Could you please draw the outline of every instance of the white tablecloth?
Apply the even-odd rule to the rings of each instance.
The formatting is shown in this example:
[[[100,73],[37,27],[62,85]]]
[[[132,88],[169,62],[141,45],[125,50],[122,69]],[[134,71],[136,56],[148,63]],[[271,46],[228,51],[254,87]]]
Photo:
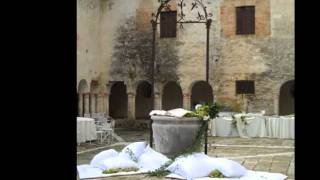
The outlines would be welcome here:
[[[233,120],[227,120],[227,119],[232,117],[224,118],[226,117],[218,117],[212,120],[211,121],[211,135],[214,136],[220,136],[225,137],[229,136],[232,137],[239,136],[239,134],[237,128],[230,122]],[[267,137],[267,133],[266,129],[265,118],[262,116],[252,116],[256,118],[250,120],[250,122],[246,127],[244,131],[246,131],[248,136],[251,137]]]
[[[294,117],[267,117],[266,120],[266,128],[268,133],[268,137],[273,138],[281,138],[294,139],[294,135],[295,131],[294,130],[294,126],[295,122]]]
[[[80,143],[97,139],[96,127],[94,119],[89,118],[77,117],[77,143]]]

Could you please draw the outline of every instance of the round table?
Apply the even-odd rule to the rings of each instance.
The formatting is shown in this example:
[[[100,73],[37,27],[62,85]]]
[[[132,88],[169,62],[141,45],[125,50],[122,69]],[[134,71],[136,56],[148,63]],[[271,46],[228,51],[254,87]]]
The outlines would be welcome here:
[[[97,139],[96,127],[94,119],[91,118],[77,117],[77,143],[81,143]]]

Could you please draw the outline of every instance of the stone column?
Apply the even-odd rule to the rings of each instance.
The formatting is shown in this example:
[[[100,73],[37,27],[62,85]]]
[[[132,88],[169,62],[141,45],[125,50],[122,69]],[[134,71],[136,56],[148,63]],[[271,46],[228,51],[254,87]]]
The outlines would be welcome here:
[[[83,94],[82,93],[78,93],[78,116],[81,117],[83,116]]]
[[[104,106],[104,111],[103,111],[107,117],[108,115],[109,117],[109,94],[108,93],[104,93],[104,100],[103,98]]]
[[[135,118],[135,94],[130,92],[129,94],[128,92],[128,119],[130,120],[134,120]]]
[[[94,94],[94,97],[95,101],[94,99],[95,105],[95,109],[94,113],[98,113],[98,108],[97,110],[98,106],[98,94],[96,94],[98,93]]]
[[[183,108],[187,110],[191,110],[191,97],[189,93],[184,93],[183,96]]]
[[[89,106],[89,93],[85,93],[84,96],[84,117],[90,117]]]
[[[94,93],[90,93],[90,113],[92,118],[93,114],[97,113],[96,112],[96,106],[95,99],[96,101],[95,94]]]
[[[162,97],[160,93],[155,93],[154,96],[154,109],[157,110],[161,110],[162,108],[162,98],[160,97]]]
[[[278,93],[277,92],[274,96],[274,113],[275,115],[279,115],[279,99],[280,101],[279,97],[280,99],[280,94]]]
[[[103,93],[98,93],[97,96],[97,113],[100,113],[98,114],[103,113],[103,95],[104,97]]]

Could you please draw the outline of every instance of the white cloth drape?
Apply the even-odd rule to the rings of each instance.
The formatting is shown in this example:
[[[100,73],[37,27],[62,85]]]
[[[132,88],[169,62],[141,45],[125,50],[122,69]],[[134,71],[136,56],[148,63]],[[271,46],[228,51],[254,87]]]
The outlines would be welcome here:
[[[97,139],[96,127],[95,124],[94,119],[89,118],[77,117],[77,143],[80,143]]]
[[[247,137],[262,137],[279,138],[283,138],[294,139],[294,116],[279,116],[281,117],[273,116],[265,116],[259,113],[254,113],[242,114],[243,115],[247,116],[248,123],[249,124],[245,125],[239,121],[241,114],[233,114],[225,112],[218,117],[212,120],[210,125],[211,129],[210,135],[213,136],[232,137],[236,136]],[[237,124],[232,124],[232,115],[235,115],[237,120]],[[243,129],[243,131],[239,133],[239,129]]]
[[[294,139],[294,117],[287,117],[283,116],[281,117],[267,117],[266,120],[266,128],[268,133],[268,137],[273,138],[283,138]]]

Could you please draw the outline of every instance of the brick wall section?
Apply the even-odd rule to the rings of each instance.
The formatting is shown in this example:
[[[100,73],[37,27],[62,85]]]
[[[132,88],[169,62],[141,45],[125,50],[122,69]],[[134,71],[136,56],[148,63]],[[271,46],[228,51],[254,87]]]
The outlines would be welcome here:
[[[233,37],[237,36],[236,33],[236,7],[243,6],[255,6],[255,34],[254,36],[262,37],[267,36],[269,36],[271,32],[270,27],[270,4],[269,0],[226,0],[222,2],[220,11],[221,13],[220,18],[221,16],[221,23],[223,35],[227,37]]]

